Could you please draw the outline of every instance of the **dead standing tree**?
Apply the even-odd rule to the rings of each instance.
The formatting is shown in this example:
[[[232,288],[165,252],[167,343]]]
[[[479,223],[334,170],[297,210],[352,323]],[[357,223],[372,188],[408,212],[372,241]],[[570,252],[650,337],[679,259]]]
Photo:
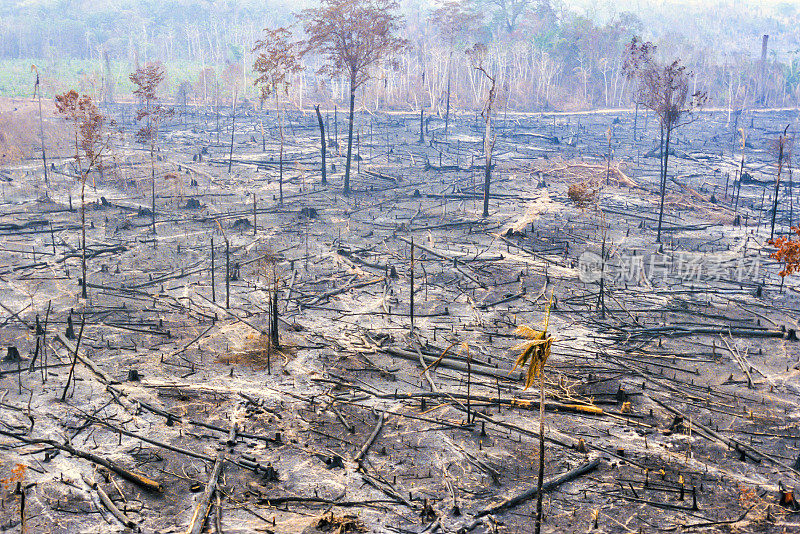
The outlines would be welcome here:
[[[350,195],[350,170],[352,158],[353,127],[356,92],[369,78],[369,71],[372,66],[392,54],[397,54],[407,47],[407,40],[395,36],[399,29],[400,16],[396,14],[399,4],[390,0],[322,0],[320,7],[303,10],[300,15],[307,36],[306,51],[318,53],[326,57],[327,63],[318,72],[334,77],[346,74],[350,83],[348,145],[344,181],[344,195]]]
[[[449,126],[452,68],[452,58],[456,39],[472,33],[476,28],[479,17],[477,13],[464,4],[461,0],[443,0],[438,8],[431,13],[430,21],[438,28],[439,32],[446,41],[448,46],[447,77],[446,93],[445,126],[444,136],[447,137]]]
[[[41,99],[41,94],[40,75],[36,65],[31,65],[31,71],[35,72],[36,76],[34,90],[34,97],[37,97],[38,101],[39,115],[40,137],[41,142],[42,158],[45,186],[49,188],[49,181],[46,156],[45,143],[45,139],[43,127],[43,119]]]
[[[315,105],[315,110],[318,121],[320,131],[321,151],[321,181],[322,185],[327,185],[326,168],[326,150],[325,129],[324,124],[320,110],[319,105]]]
[[[65,117],[72,123],[74,136],[75,148],[74,158],[76,163],[81,184],[81,206],[80,210],[81,218],[81,295],[83,299],[87,298],[86,237],[85,205],[85,189],[86,181],[93,169],[97,167],[102,153],[110,145],[110,136],[104,136],[104,130],[107,121],[105,116],[101,113],[88,95],[79,96],[75,89],[61,95],[56,95],[55,102],[57,112]]]
[[[232,159],[234,146],[235,134],[236,105],[243,75],[242,68],[238,63],[229,63],[222,73],[221,77],[225,90],[231,97],[231,135],[229,149],[229,158],[227,172],[230,174],[232,170]]]
[[[496,97],[496,76],[489,73],[486,69],[484,65],[487,49],[485,45],[478,43],[466,51],[474,68],[489,80],[489,90],[484,105],[482,116],[485,122],[484,145],[485,168],[484,177],[483,216],[485,218],[489,216],[489,200],[491,179],[492,153],[496,140],[496,136],[492,136],[491,114],[493,105]]]
[[[660,242],[671,137],[674,130],[688,123],[693,111],[704,105],[707,99],[706,92],[689,93],[689,82],[695,75],[677,60],[664,66],[655,60],[655,45],[649,42],[641,42],[635,37],[628,46],[627,55],[623,68],[627,78],[639,80],[635,93],[635,103],[655,112],[660,121],[660,203],[657,236],[656,242]]]
[[[173,110],[164,107],[158,101],[157,90],[165,75],[164,68],[160,63],[149,63],[139,68],[128,77],[137,88],[132,92],[139,100],[141,107],[137,111],[136,121],[144,121],[144,125],[137,131],[137,137],[141,143],[149,143],[149,149],[151,168],[151,195],[152,199],[151,210],[152,234],[156,234],[155,218],[156,214],[155,202],[156,198],[155,191],[155,148],[160,126],[165,119],[173,114]]]
[[[252,51],[257,54],[253,69],[258,76],[253,84],[261,88],[260,98],[263,103],[271,96],[275,96],[276,111],[280,137],[279,176],[279,199],[283,203],[283,161],[284,139],[279,97],[281,92],[287,95],[291,83],[289,77],[301,71],[302,67],[299,62],[300,52],[298,45],[291,41],[292,32],[285,28],[278,28],[274,30],[265,29],[263,38],[257,41]],[[323,183],[325,182],[324,155],[323,150]]]
[[[793,141],[787,134],[790,125],[787,125],[783,133],[776,142],[774,148],[777,153],[778,165],[771,217],[771,228],[770,241],[774,238],[776,218],[778,207],[779,188],[783,167],[789,163],[791,158],[791,152]]]

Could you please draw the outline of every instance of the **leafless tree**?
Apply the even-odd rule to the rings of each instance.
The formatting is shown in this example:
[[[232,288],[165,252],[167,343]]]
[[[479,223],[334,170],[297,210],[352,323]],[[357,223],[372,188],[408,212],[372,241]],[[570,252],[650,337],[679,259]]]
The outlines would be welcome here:
[[[775,142],[774,151],[777,152],[778,166],[771,218],[771,231],[770,240],[774,239],[774,234],[778,203],[779,190],[781,175],[784,166],[790,164],[793,144],[793,138],[786,135],[790,126],[791,125],[787,125],[782,134]]]
[[[43,119],[41,99],[41,94],[40,77],[38,69],[35,65],[31,65],[31,69],[36,75],[34,89],[34,96],[38,98],[39,115],[40,137],[41,143],[42,157],[45,185],[49,187],[49,181],[46,156],[44,131],[43,128]]]
[[[221,76],[224,88],[231,97],[231,136],[229,148],[229,152],[228,173],[230,174],[232,169],[232,159],[234,146],[236,107],[238,98],[242,83],[243,69],[238,63],[229,63],[226,67]]]
[[[491,119],[492,109],[496,96],[496,75],[489,72],[484,64],[487,50],[485,45],[478,43],[466,51],[472,63],[474,69],[487,78],[489,85],[489,89],[484,104],[482,115],[485,122],[484,145],[485,168],[484,179],[483,217],[488,217],[489,213],[488,209],[490,192],[492,159],[492,154],[496,138],[492,133],[492,124]]]
[[[445,138],[448,132],[451,96],[452,66],[452,58],[456,39],[471,32],[476,28],[479,16],[471,7],[458,0],[441,0],[439,7],[431,13],[430,21],[438,28],[439,32],[446,41],[448,46],[447,77],[445,123]]]

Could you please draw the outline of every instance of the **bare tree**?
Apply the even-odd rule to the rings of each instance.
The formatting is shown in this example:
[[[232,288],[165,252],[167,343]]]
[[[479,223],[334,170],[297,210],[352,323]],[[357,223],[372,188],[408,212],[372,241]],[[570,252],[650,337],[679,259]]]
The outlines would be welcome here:
[[[430,21],[438,28],[439,32],[446,41],[448,46],[447,77],[445,123],[445,138],[448,132],[451,96],[452,66],[452,58],[456,39],[473,31],[477,25],[479,15],[467,5],[460,0],[441,0],[438,8],[431,13]]]
[[[236,107],[239,91],[242,85],[243,69],[238,63],[228,63],[221,76],[224,88],[231,97],[231,135],[229,149],[228,173],[230,174],[232,169],[232,159],[234,146]]]
[[[204,110],[203,115],[205,119],[205,124],[208,124],[206,109],[209,105],[209,101],[215,101],[214,91],[217,85],[216,79],[216,75],[213,69],[209,68],[204,68],[199,74],[196,82],[194,85],[194,93],[198,98],[202,95],[202,102]]]
[[[321,167],[322,175],[321,182],[324,186],[327,182],[326,173],[326,150],[325,129],[324,124],[320,110],[319,105],[315,105],[315,110],[317,117],[320,131],[321,151]]]
[[[489,90],[484,103],[484,107],[481,115],[484,119],[485,123],[484,144],[485,169],[484,178],[483,217],[488,217],[489,213],[488,209],[490,192],[492,159],[492,154],[496,138],[492,133],[492,126],[491,119],[492,109],[496,96],[496,75],[490,73],[484,65],[487,49],[485,45],[478,43],[466,52],[472,63],[473,68],[482,75],[487,78],[489,85]]]
[[[784,166],[790,163],[793,144],[793,138],[786,136],[790,125],[787,125],[782,134],[775,143],[774,149],[777,153],[778,165],[772,211],[771,222],[771,229],[770,240],[774,239],[774,234],[778,203],[779,189],[782,171]]]
[[[74,158],[76,163],[81,184],[81,222],[82,276],[81,280],[82,298],[87,298],[86,239],[85,204],[85,191],[86,181],[93,169],[97,168],[102,152],[110,145],[110,136],[105,134],[107,119],[99,110],[88,95],[79,96],[78,91],[72,90],[61,95],[56,95],[55,102],[57,112],[67,118],[72,124],[74,137],[75,151]]]
[[[399,29],[400,16],[396,12],[399,7],[397,2],[390,0],[321,0],[320,7],[303,10],[300,15],[307,36],[306,51],[315,51],[326,57],[327,62],[318,72],[332,76],[347,75],[350,85],[348,144],[344,183],[344,195],[350,194],[350,171],[352,156],[353,126],[356,92],[369,78],[370,68],[390,55],[398,53],[408,46],[407,40],[395,36]]]
[[[637,104],[654,111],[660,121],[660,148],[661,152],[660,187],[660,203],[657,236],[656,242],[660,242],[666,186],[669,152],[672,133],[675,129],[686,124],[691,120],[692,112],[705,104],[708,96],[703,91],[690,94],[689,83],[694,76],[678,59],[666,65],[658,63],[654,58],[656,46],[649,42],[641,42],[634,37],[628,47],[624,68],[625,75],[638,82],[635,92],[635,100]]]
[[[137,112],[136,120],[145,122],[136,134],[141,143],[149,143],[149,148],[151,167],[151,195],[152,199],[151,210],[152,234],[156,235],[155,215],[156,217],[155,200],[155,148],[160,126],[165,119],[173,114],[173,110],[166,108],[159,103],[157,90],[164,78],[164,67],[159,63],[148,63],[131,74],[129,78],[137,87],[132,93],[139,99],[140,107]]]
[[[254,82],[255,86],[260,86],[260,97],[262,102],[274,95],[280,138],[279,177],[279,199],[283,203],[283,161],[284,141],[282,121],[279,98],[281,92],[287,94],[291,85],[290,76],[303,70],[299,62],[300,52],[299,46],[291,40],[292,34],[290,30],[281,27],[273,30],[265,29],[263,38],[257,41],[252,51],[257,54],[253,69],[258,76]],[[324,156],[323,152],[323,178],[324,176]]]
[[[180,102],[182,106],[182,121],[185,125],[186,121],[188,96],[192,93],[192,86],[190,82],[183,80],[179,85],[176,94],[176,107],[178,102]]]
[[[46,157],[45,140],[43,126],[43,119],[41,99],[41,94],[40,77],[38,69],[35,65],[31,65],[31,70],[36,74],[34,90],[34,96],[38,98],[39,115],[40,137],[41,142],[42,158],[45,185],[49,187],[49,181]]]

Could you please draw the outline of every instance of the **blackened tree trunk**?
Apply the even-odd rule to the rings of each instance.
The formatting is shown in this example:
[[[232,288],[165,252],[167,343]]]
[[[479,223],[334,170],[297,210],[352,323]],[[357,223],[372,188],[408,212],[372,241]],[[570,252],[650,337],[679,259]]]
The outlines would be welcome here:
[[[489,201],[491,177],[492,156],[493,144],[491,137],[491,102],[485,111],[486,115],[485,137],[484,141],[485,159],[484,189],[483,208],[483,217],[485,218],[489,216]]]
[[[425,143],[424,132],[424,111],[422,107],[420,110],[420,132],[419,141],[420,145]]]
[[[319,105],[315,105],[315,109],[318,121],[320,131],[321,149],[321,157],[322,165],[321,163],[322,178],[321,182],[324,186],[327,182],[326,175],[326,145],[325,132],[324,125],[320,110]]]
[[[448,76],[447,82],[446,101],[445,125],[445,129],[444,134],[446,140],[449,126],[450,102],[451,84],[451,74],[452,52],[451,48],[450,56],[448,60],[447,74]]]
[[[661,237],[663,214],[664,209],[667,174],[670,140],[672,128],[670,124],[667,124],[665,138],[663,142],[663,160],[661,181],[660,200],[660,204],[657,235],[657,242],[661,242],[660,236]]]
[[[789,126],[788,124],[782,136],[779,139],[779,145],[778,168],[775,188],[772,211],[771,224],[771,230],[770,239],[774,239],[774,234],[778,204],[779,188],[784,157],[784,148],[786,136]],[[766,46],[766,35],[764,45]],[[741,176],[740,181],[741,183]]]
[[[540,382],[539,387],[540,391],[539,414],[539,461],[537,481],[537,498],[536,507],[535,534],[541,533],[541,527],[543,512],[543,491],[542,493],[544,479],[545,457],[545,441],[544,434],[545,410],[546,406],[545,401],[545,384],[543,368],[540,372]]]
[[[45,185],[49,188],[49,179],[47,165],[45,145],[45,140],[43,126],[43,119],[41,99],[41,94],[38,71],[37,72],[35,90],[38,99],[39,115],[40,135],[44,176]]]
[[[491,153],[487,151],[485,163],[485,173],[483,207],[483,217],[485,218],[489,216],[489,210],[488,212],[489,202],[490,189],[491,177]]]
[[[232,159],[234,143],[235,125],[236,100],[238,95],[234,92],[231,115],[232,119],[231,128],[231,138],[229,155],[228,172],[230,175],[232,168]]]
[[[351,75],[350,86],[350,96],[348,126],[348,140],[344,184],[344,195],[350,195],[350,173],[352,153],[353,130],[354,116],[354,108],[356,93],[356,74],[354,71]]]
[[[279,331],[279,320],[278,297],[278,283],[274,265],[273,268],[273,286],[271,294],[271,321],[270,330],[272,347],[276,350],[280,348]]]
[[[156,211],[155,206],[155,186],[154,145],[154,141],[152,131],[151,133],[150,157],[151,163],[151,215],[152,231],[153,235],[156,235],[155,215]]]
[[[279,201],[282,205],[283,201],[283,165],[284,143],[284,136],[283,132],[282,123],[279,126],[280,140],[279,161]]]
[[[86,233],[85,210],[85,184],[88,177],[87,173],[84,173],[81,183],[81,219],[82,241],[82,266],[81,264],[82,272],[81,287],[82,285],[81,295],[83,299],[87,299],[87,283],[86,278],[87,274],[86,257]]]

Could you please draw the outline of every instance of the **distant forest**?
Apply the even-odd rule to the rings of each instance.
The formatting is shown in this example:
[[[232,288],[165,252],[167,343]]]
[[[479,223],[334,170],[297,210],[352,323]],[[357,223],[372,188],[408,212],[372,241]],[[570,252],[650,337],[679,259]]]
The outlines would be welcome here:
[[[631,107],[631,87],[622,70],[626,43],[635,35],[654,42],[663,61],[680,58],[696,75],[693,90],[708,92],[711,107],[733,108],[798,106],[800,98],[800,9],[792,3],[763,5],[744,1],[715,3],[611,2],[604,9],[554,0],[402,0],[400,4],[410,49],[371,72],[371,81],[360,89],[359,100],[366,109],[426,110],[441,112],[448,90],[453,108],[480,109],[485,80],[472,69],[463,51],[479,41],[487,45],[493,69],[502,75],[497,108],[509,111],[564,110]],[[76,86],[100,102],[132,99],[128,75],[140,64],[154,60],[166,64],[168,99],[190,105],[217,105],[235,94],[254,102],[258,97],[253,82],[254,45],[265,28],[294,25],[295,36],[303,37],[293,12],[316,3],[309,1],[246,1],[19,0],[0,4],[0,96],[31,96],[35,78],[30,65],[36,64],[46,97]],[[347,83],[317,75],[321,60],[312,54],[303,58],[305,70],[293,76],[289,104],[298,107],[341,104],[347,99]],[[769,34],[766,62],[760,61],[763,34]],[[443,16],[448,8],[459,10],[458,24]]]

